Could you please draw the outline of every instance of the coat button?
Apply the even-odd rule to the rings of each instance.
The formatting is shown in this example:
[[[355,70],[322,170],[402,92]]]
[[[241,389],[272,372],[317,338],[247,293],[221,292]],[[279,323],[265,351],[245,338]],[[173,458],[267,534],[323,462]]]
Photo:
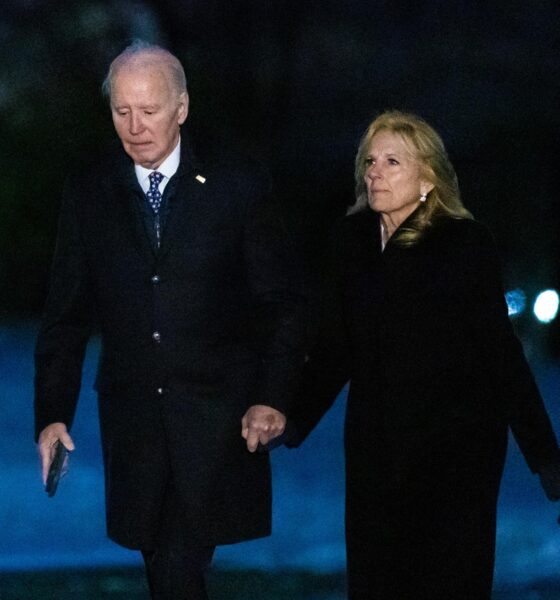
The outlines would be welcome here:
[[[159,332],[155,331],[152,335],[153,340],[158,343],[161,341],[161,335]]]
[[[160,281],[160,276],[156,274],[151,277],[151,282],[154,284],[158,284]]]

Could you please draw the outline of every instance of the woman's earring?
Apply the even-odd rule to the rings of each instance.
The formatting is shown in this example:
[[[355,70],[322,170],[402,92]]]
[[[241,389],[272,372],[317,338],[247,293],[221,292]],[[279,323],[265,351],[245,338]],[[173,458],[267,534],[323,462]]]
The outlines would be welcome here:
[[[427,198],[427,194],[423,193],[424,194],[421,194],[420,198],[420,202],[426,202]]]

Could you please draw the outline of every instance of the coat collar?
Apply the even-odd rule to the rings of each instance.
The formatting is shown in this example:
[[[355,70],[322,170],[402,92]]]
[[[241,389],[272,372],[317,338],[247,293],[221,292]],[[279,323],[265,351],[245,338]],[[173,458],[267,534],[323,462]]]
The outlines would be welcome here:
[[[189,137],[182,131],[181,146],[181,157],[178,169],[167,185],[172,185],[172,194],[169,199],[172,204],[168,220],[163,235],[161,248],[155,252],[147,236],[144,223],[137,204],[143,200],[144,195],[136,176],[133,162],[121,146],[111,160],[113,166],[111,170],[115,175],[115,199],[122,204],[125,211],[125,218],[130,227],[134,242],[138,250],[146,259],[153,260],[156,256],[161,259],[174,245],[185,237],[185,222],[191,226],[196,220],[196,213],[194,209],[203,198],[205,187],[205,169],[195,155]]]
[[[383,251],[382,252],[383,255],[391,255],[396,252],[401,251],[407,247],[396,242],[395,234],[402,228],[407,227],[408,224],[415,218],[416,214],[420,207],[418,207],[402,222],[387,242]],[[376,242],[380,252],[381,252],[381,219],[380,215],[374,212],[368,206],[368,211],[373,214],[377,224],[376,227]]]
[[[121,186],[124,186],[129,192],[142,193],[135,174],[134,163],[119,143],[119,148],[113,158],[117,180]],[[183,130],[181,138],[181,156],[178,169],[174,176],[180,179],[196,171],[201,170],[201,166],[195,155],[188,134],[187,136]]]
[[[356,240],[364,249],[370,257],[374,257],[385,258],[402,253],[407,247],[396,243],[394,235],[389,239],[383,251],[381,245],[381,217],[368,206],[348,218],[354,218],[356,221],[356,227],[360,241]],[[411,213],[399,227],[405,227],[410,220],[412,220],[416,212]]]

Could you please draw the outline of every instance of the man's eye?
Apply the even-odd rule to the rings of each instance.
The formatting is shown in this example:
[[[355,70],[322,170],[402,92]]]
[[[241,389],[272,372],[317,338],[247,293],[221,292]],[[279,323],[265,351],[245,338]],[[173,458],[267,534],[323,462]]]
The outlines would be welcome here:
[[[146,110],[145,109],[144,114],[149,115],[155,114],[154,113],[154,111],[150,111]]]

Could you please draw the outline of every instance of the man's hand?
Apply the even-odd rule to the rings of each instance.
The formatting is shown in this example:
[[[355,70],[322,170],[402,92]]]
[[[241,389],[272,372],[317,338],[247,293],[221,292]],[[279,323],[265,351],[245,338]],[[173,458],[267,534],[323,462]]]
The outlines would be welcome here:
[[[250,452],[255,452],[258,446],[259,442],[263,445],[267,445],[270,441],[283,433],[286,423],[286,417],[279,411],[269,406],[263,405],[253,405],[247,411],[242,420],[242,428],[241,435],[247,442],[247,447]]]
[[[50,465],[54,457],[55,449],[55,445],[58,440],[65,446],[67,450],[72,451],[76,448],[67,430],[66,425],[62,423],[52,423],[43,429],[39,437],[37,446],[41,462],[42,476],[42,481],[45,486]]]

